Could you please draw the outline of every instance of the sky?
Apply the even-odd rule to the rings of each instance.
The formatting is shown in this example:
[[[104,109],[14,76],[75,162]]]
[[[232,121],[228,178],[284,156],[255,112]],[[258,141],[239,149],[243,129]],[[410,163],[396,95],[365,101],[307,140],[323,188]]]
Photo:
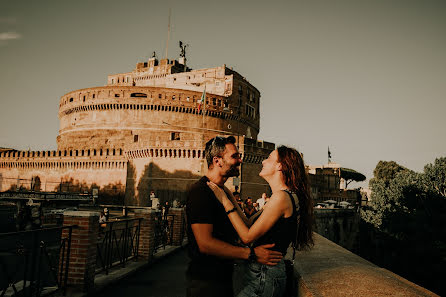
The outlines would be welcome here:
[[[73,90],[105,85],[108,74],[132,71],[137,62],[147,61],[153,51],[163,58],[166,46],[169,9],[171,9],[171,29],[168,58],[177,59],[179,55],[178,40],[189,44],[187,51],[188,65],[194,69],[228,65],[248,79],[261,93],[259,139],[295,147],[303,153],[306,164],[319,165],[327,163],[328,146],[334,162],[362,173],[370,179],[379,160],[394,161],[415,171],[422,171],[425,165],[446,154],[446,0],[376,0],[212,1],[77,0],[0,0],[0,147],[37,150],[55,150],[59,126],[57,114],[60,97]],[[366,182],[355,185],[366,187]]]

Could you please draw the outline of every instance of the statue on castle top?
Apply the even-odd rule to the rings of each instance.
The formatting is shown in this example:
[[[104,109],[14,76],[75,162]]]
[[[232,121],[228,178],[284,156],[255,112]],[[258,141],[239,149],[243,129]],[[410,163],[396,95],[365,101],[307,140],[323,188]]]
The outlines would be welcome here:
[[[151,58],[156,58],[156,53],[157,52],[153,51]]]
[[[179,46],[181,50],[180,57],[185,57],[186,55],[186,47],[189,45],[187,44],[183,44],[183,42],[181,41],[179,41]]]

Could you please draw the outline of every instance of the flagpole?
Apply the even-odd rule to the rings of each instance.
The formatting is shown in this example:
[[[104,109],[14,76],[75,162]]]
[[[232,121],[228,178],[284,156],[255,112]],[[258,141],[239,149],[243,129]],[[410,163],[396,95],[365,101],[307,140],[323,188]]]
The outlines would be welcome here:
[[[204,146],[205,140],[205,126],[204,128],[205,120],[206,102],[206,83],[205,81],[205,86],[202,95],[200,102],[201,101],[199,108],[202,106],[201,111],[202,109],[202,142]]]
[[[202,113],[203,111],[202,118],[202,127],[204,132],[205,117],[206,107],[206,81],[205,84],[204,90],[202,96],[202,102],[203,106]]]

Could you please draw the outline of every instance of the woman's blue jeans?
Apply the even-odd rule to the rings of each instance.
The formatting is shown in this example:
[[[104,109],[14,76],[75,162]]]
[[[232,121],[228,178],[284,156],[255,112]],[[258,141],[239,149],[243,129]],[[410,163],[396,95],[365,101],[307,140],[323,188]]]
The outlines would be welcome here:
[[[237,297],[282,297],[285,291],[286,283],[286,278],[285,265],[283,259],[276,265],[274,266],[263,265],[258,263],[246,262],[240,267],[241,271],[238,271],[238,275],[243,278],[241,291],[237,295]]]

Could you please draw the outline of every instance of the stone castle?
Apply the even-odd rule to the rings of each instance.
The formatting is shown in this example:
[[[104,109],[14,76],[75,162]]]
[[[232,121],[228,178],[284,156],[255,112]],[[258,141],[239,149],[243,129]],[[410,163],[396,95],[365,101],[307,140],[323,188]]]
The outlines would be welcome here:
[[[257,139],[260,127],[260,92],[240,74],[224,65],[213,68],[193,70],[186,66],[186,59],[184,55],[177,61],[159,60],[153,57],[146,62],[140,63],[130,72],[109,75],[105,86],[88,88],[72,91],[62,96],[59,105],[60,128],[55,151],[21,151],[10,149],[0,150],[0,191],[23,189],[42,191],[58,191],[89,192],[94,188],[99,189],[99,197],[113,203],[140,206],[150,205],[149,194],[153,189],[161,201],[183,200],[188,186],[206,173],[207,165],[203,155],[205,143],[214,136],[235,136],[243,159],[240,177],[229,180],[226,185],[233,189],[238,186],[244,197],[250,196],[257,197],[269,189],[266,182],[257,175],[261,168],[261,162],[276,146],[272,143],[264,142]],[[205,102],[201,103],[201,97],[205,95]]]

